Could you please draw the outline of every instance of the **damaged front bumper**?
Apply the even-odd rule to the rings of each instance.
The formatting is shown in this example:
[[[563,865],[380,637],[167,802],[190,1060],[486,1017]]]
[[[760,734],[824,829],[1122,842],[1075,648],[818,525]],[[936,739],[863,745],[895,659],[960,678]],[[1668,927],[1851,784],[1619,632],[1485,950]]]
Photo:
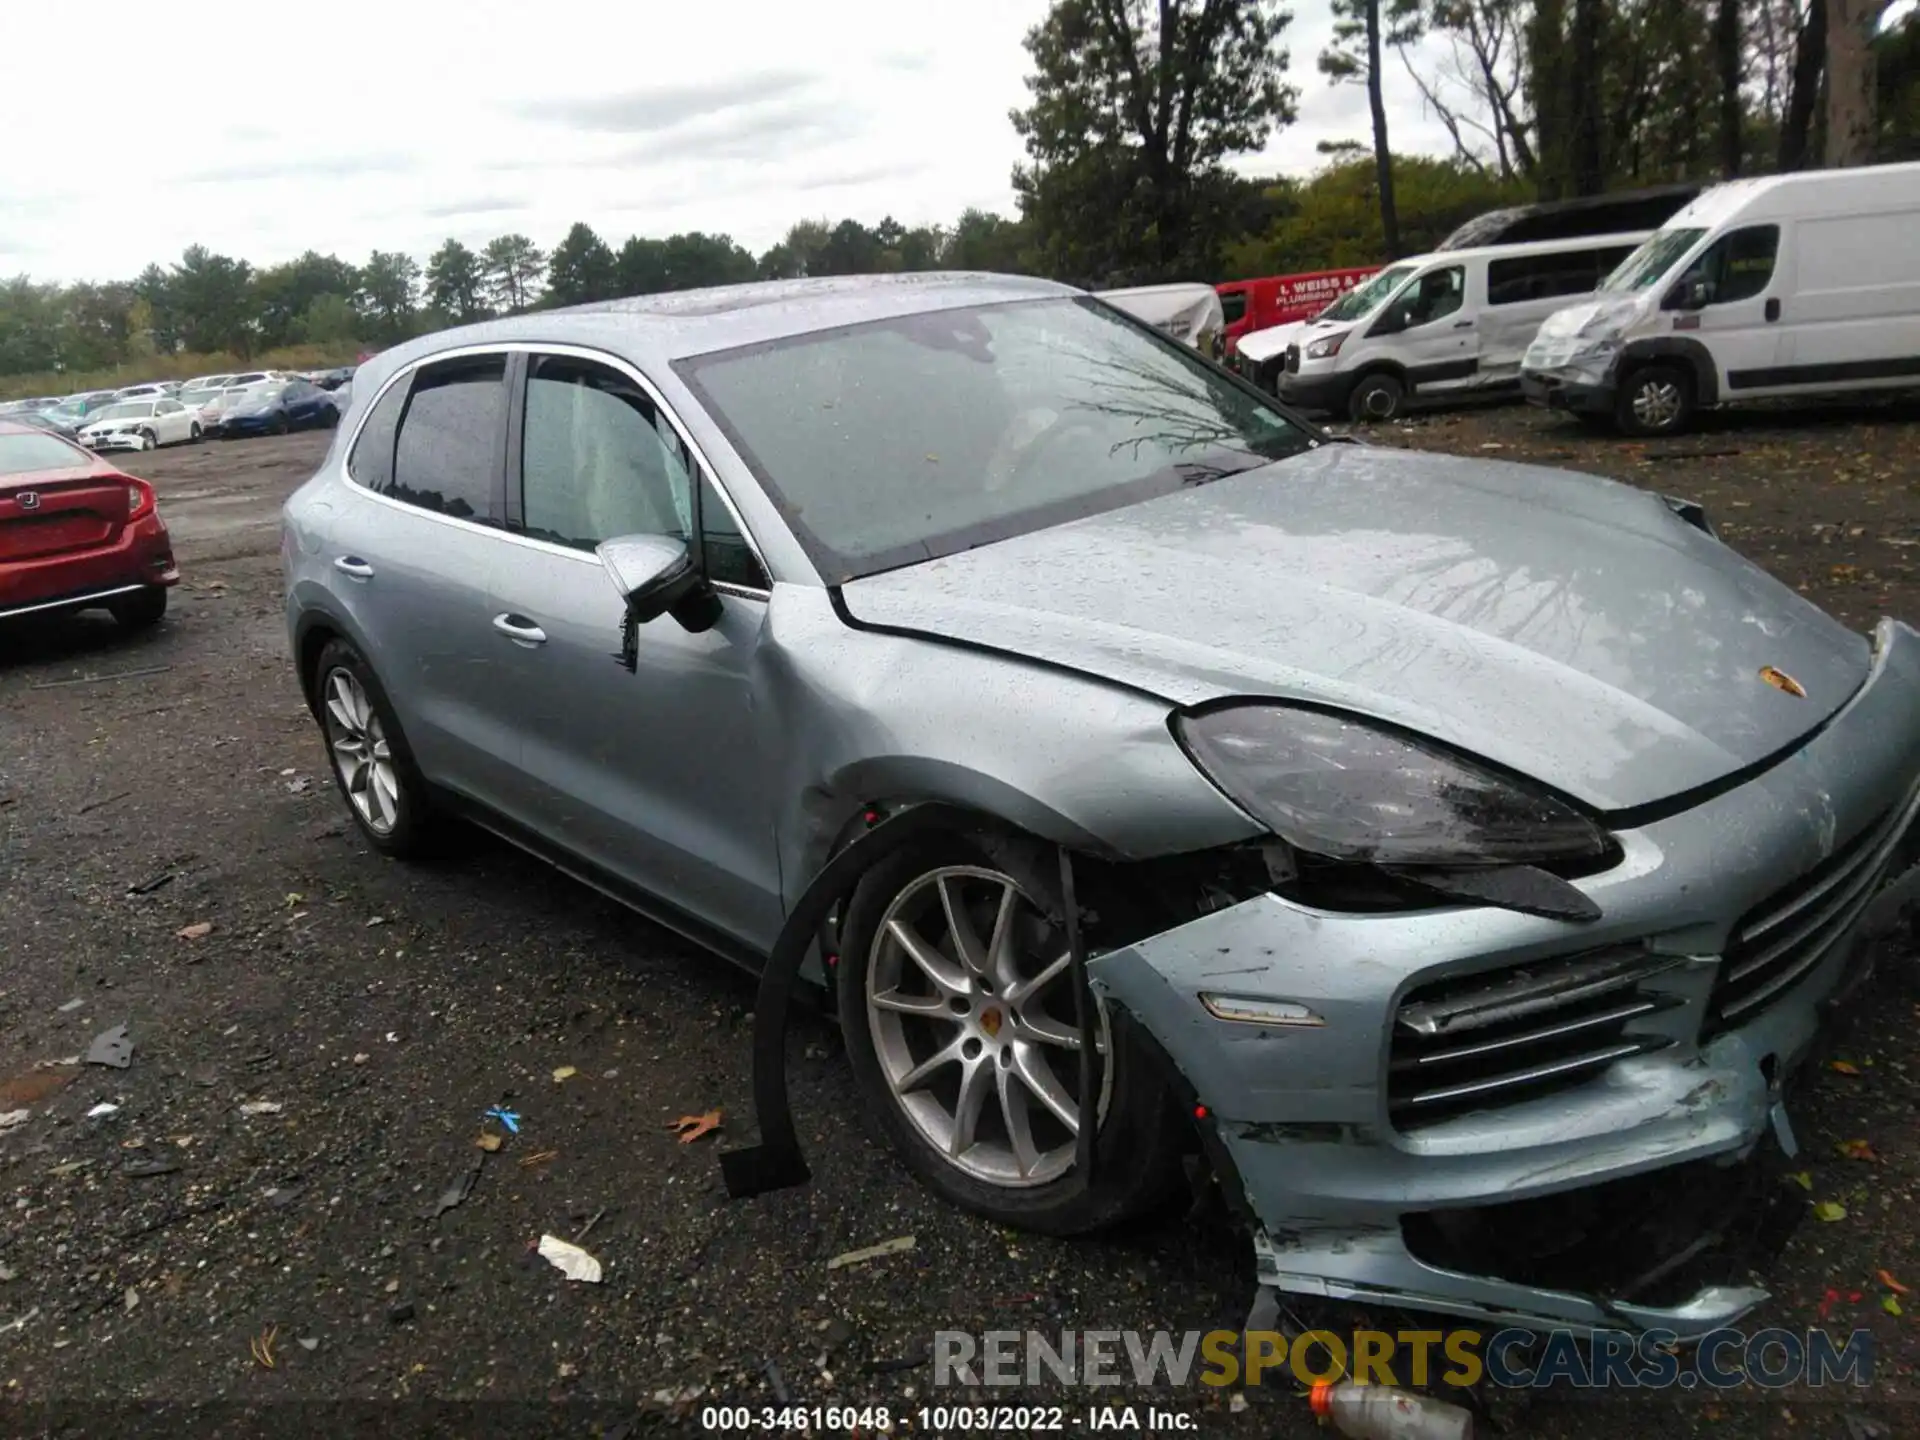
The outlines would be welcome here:
[[[1765,1297],[1750,1285],[1710,1284],[1672,1295],[1685,1256],[1617,1255],[1624,1294],[1566,1258],[1580,1211],[1676,1208],[1705,1175],[1730,1175],[1776,1144],[1792,1152],[1788,1083],[1814,1052],[1829,1011],[1865,980],[1872,901],[1913,857],[1920,781],[1920,635],[1883,621],[1869,681],[1815,738],[1761,774],[1690,809],[1618,831],[1622,863],[1577,883],[1603,913],[1582,926],[1487,908],[1335,914],[1265,893],[1089,960],[1090,983],[1147,1029],[1209,1114],[1218,1149],[1246,1192],[1262,1281],[1286,1291],[1541,1328],[1621,1326],[1695,1337],[1732,1322]],[[1476,1246],[1463,1238],[1478,1213],[1503,1243]]]

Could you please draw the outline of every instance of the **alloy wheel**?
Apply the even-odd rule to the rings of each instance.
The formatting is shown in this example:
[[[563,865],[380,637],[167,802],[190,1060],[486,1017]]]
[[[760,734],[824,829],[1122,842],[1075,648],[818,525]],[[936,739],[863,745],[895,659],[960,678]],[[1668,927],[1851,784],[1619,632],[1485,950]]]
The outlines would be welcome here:
[[[1649,431],[1663,430],[1672,426],[1679,418],[1682,406],[1682,397],[1677,383],[1663,378],[1649,378],[1635,389],[1631,402],[1634,418],[1640,426]]]
[[[379,716],[359,678],[343,666],[331,670],[325,679],[325,724],[329,747],[342,787],[360,819],[377,835],[389,835],[400,818],[400,793],[390,745]]]
[[[865,973],[865,1004],[875,1055],[892,1098],[935,1152],[976,1181],[1007,1188],[1028,1188],[1059,1179],[1073,1164],[1082,1108],[1072,979],[1066,937],[1005,874],[970,866],[947,866],[919,876],[894,897],[877,930]],[[1108,1054],[1105,1013],[1101,1013],[1098,1047]],[[1110,1082],[1097,1099],[1102,1114],[1110,1097]]]

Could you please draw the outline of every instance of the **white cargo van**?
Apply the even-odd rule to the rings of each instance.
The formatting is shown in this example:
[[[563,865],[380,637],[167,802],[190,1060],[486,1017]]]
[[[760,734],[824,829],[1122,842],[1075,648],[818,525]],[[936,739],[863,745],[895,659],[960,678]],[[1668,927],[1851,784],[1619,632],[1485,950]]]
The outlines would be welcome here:
[[[1638,232],[1438,252],[1395,262],[1309,320],[1241,336],[1235,348],[1241,373],[1293,405],[1371,420],[1391,419],[1412,401],[1434,402],[1518,387],[1521,359],[1539,324],[1574,295],[1587,294],[1650,233]]]
[[[1920,162],[1730,181],[1712,188],[1674,216],[1612,274],[1592,300],[1560,310],[1543,324],[1524,360],[1523,389],[1532,402],[1611,422],[1633,435],[1669,434],[1683,430],[1697,410],[1752,399],[1920,386]]]

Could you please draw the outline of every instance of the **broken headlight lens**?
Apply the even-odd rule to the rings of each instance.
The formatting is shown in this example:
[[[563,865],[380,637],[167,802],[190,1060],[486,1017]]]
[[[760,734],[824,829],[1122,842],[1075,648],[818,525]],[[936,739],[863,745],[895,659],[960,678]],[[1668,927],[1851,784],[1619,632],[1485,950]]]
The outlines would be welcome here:
[[[1217,787],[1276,835],[1304,852],[1333,859],[1393,865],[1478,865],[1581,860],[1607,853],[1611,843],[1604,829],[1571,805],[1538,788],[1494,772],[1440,747],[1321,711],[1259,703],[1234,705],[1176,718],[1175,732],[1192,759]]]

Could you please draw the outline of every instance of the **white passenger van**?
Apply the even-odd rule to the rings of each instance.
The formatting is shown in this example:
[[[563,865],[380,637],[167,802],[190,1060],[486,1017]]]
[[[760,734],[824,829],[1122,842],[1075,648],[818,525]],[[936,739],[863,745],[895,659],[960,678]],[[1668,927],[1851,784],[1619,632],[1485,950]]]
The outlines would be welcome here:
[[[1521,359],[1540,323],[1573,296],[1588,293],[1651,233],[1636,232],[1437,252],[1395,262],[1312,318],[1240,337],[1235,360],[1246,377],[1300,408],[1344,414],[1355,420],[1387,420],[1411,403],[1481,395],[1518,387]]]
[[[1674,216],[1612,274],[1592,300],[1560,310],[1543,324],[1523,363],[1523,388],[1531,402],[1614,423],[1629,434],[1648,435],[1680,432],[1698,410],[1750,399],[1920,386],[1920,162],[1740,180],[1714,186]]]

